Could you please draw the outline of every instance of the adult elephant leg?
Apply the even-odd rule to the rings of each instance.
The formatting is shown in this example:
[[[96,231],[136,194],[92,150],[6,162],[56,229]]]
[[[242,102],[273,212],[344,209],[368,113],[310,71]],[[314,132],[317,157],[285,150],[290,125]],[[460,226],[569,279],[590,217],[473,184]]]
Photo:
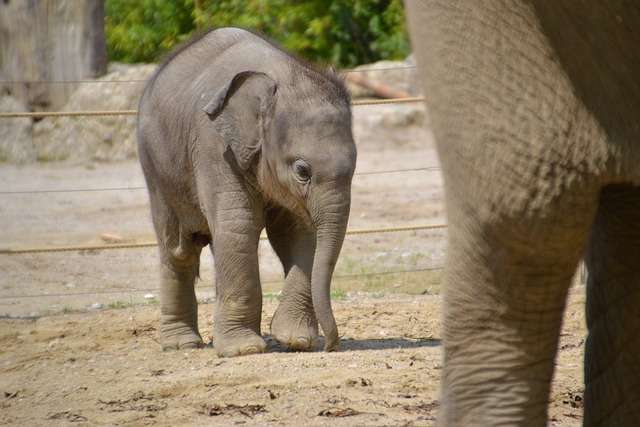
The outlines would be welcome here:
[[[488,207],[449,199],[449,252],[443,299],[444,370],[442,380],[442,406],[440,420],[444,426],[485,426],[489,425],[544,426],[547,421],[547,407],[561,322],[568,289],[577,264],[582,254],[592,216],[588,205],[564,203],[534,217],[510,218],[497,213],[492,219],[482,219],[474,214]],[[580,200],[569,196],[568,200]]]
[[[202,246],[193,241],[190,233],[186,233],[181,229],[178,219],[160,193],[153,189],[150,193],[150,201],[152,209],[152,216],[158,240],[161,265],[160,269],[161,287],[160,294],[161,316],[160,340],[163,349],[184,349],[202,347],[202,340],[198,329],[197,312],[197,304],[194,287],[196,277],[199,270],[199,260]]]
[[[294,350],[311,350],[318,335],[318,323],[313,308],[311,289],[311,275],[315,250],[315,237],[312,231],[301,225],[300,221],[283,208],[273,208],[268,211],[266,219],[266,226],[269,239],[283,266],[285,274],[285,283],[279,305],[271,322],[271,334],[276,340]]]
[[[640,188],[629,185],[609,185],[602,190],[599,208],[590,238],[587,260],[589,274],[587,288],[587,324],[589,332],[586,344],[585,361],[585,426],[617,425],[622,426],[640,425],[640,259]]]
[[[599,185],[611,156],[604,133],[579,99],[541,29],[531,2],[519,1],[407,0],[407,15],[419,72],[428,102],[430,119],[443,169],[450,229],[449,257],[444,290],[444,365],[442,383],[443,404],[439,418],[447,426],[498,425],[541,426],[546,425],[547,405],[561,321],[570,280],[586,245],[587,235],[595,215]]]
[[[259,278],[259,271],[257,251],[260,233],[263,227],[262,206],[255,206],[260,203],[250,198],[248,192],[239,187],[218,193],[215,207],[208,208],[208,212],[215,212],[208,220],[213,225],[214,233],[212,245],[216,275],[216,304],[214,316],[214,345],[218,354],[223,357],[229,357],[264,352],[267,346],[261,335],[260,327],[262,308],[262,296]]]

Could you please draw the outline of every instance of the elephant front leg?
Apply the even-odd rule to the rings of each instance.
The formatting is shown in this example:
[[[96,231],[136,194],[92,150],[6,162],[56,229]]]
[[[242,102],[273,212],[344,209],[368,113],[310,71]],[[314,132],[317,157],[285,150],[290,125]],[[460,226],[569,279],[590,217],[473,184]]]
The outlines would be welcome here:
[[[269,240],[283,265],[285,273],[285,283],[279,305],[271,322],[271,335],[278,341],[292,350],[304,351],[313,349],[314,344],[318,336],[318,323],[314,313],[311,292],[311,274],[315,249],[315,237],[312,232],[306,229],[289,213],[283,209],[272,209],[267,216],[267,229]]]
[[[213,251],[216,274],[216,300],[213,335],[215,348],[220,357],[230,357],[265,352],[266,344],[261,335],[260,329],[262,306],[262,296],[259,278],[259,269],[257,252],[260,232],[262,228],[261,221],[252,204],[243,193],[235,193],[237,197],[223,198],[218,204],[214,228]]]

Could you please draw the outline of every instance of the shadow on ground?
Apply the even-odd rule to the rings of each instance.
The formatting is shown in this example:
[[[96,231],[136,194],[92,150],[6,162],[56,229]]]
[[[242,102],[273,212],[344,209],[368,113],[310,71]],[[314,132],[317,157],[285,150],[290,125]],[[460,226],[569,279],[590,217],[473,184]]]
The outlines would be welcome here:
[[[441,340],[432,338],[417,339],[395,338],[386,338],[382,339],[340,339],[340,351],[353,351],[376,350],[399,349],[410,349],[428,347],[437,347],[441,345]],[[268,336],[266,338],[268,345],[268,352],[287,352],[290,351],[272,338]],[[316,351],[321,351],[324,345],[324,340],[321,336],[316,344]]]
[[[406,349],[428,347],[437,347],[441,345],[441,340],[432,338],[426,339],[384,338],[386,339],[366,339],[362,340],[354,339],[343,339],[340,343],[340,351],[347,351],[374,350],[397,349]]]

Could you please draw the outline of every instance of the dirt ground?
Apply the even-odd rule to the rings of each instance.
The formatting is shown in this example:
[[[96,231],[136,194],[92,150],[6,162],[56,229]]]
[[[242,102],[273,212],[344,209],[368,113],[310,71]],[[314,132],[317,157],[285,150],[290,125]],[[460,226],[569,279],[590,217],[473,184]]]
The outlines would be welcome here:
[[[332,299],[343,344],[338,353],[288,353],[270,341],[269,353],[232,359],[218,359],[212,349],[162,353],[156,337],[158,324],[156,251],[152,248],[124,250],[98,250],[12,255],[0,254],[0,424],[21,425],[349,425],[433,425],[438,406],[438,381],[441,365],[439,288],[446,247],[446,229],[347,236],[334,278]],[[49,163],[25,166],[0,165],[0,248],[104,243],[103,234],[116,235],[128,243],[154,239],[149,217],[148,202],[141,173],[135,160],[117,163]],[[359,154],[349,229],[357,229],[445,223],[443,196],[436,154],[428,135],[414,127],[407,132],[376,128],[375,115],[394,110],[354,110]],[[551,425],[581,425],[582,356],[585,330],[583,310],[584,286],[575,286],[572,292],[563,331],[551,404]],[[264,298],[263,333],[268,334],[268,324],[277,306],[282,270],[266,241],[259,245]],[[197,287],[201,334],[210,341],[214,276],[210,252],[202,255],[202,278]],[[11,194],[5,192],[70,189],[83,191]],[[437,169],[373,174],[367,173],[425,167]],[[92,188],[137,187],[130,190],[84,191]]]
[[[342,351],[335,353],[284,353],[271,342],[270,353],[230,359],[218,359],[212,349],[161,353],[157,338],[158,311],[153,307],[132,306],[126,309],[46,317],[35,320],[3,320],[0,324],[0,424],[23,425],[54,425],[72,423],[78,425],[331,425],[342,426],[433,425],[438,406],[438,381],[441,367],[440,324],[440,302],[438,296],[387,295],[383,297],[360,296],[334,302],[336,316],[342,336]],[[550,409],[551,425],[581,425],[582,346],[584,333],[582,288],[577,288],[572,294],[565,322]],[[210,337],[212,304],[202,304],[200,311],[200,328],[203,336]],[[263,325],[266,331],[276,302],[271,300],[264,306]]]

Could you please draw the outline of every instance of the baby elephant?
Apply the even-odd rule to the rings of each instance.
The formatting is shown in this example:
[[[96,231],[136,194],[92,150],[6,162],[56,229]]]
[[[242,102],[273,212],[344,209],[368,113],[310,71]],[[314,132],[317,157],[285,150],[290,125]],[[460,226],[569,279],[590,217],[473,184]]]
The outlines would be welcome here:
[[[344,238],[349,215],[351,183],[356,161],[356,150],[351,131],[350,98],[341,80],[329,72],[321,72],[299,61],[258,36],[237,28],[222,28],[208,32],[174,52],[151,77],[140,101],[138,121],[138,149],[149,192],[152,216],[158,240],[161,264],[161,341],[164,349],[196,348],[202,345],[197,323],[197,304],[194,289],[202,247],[210,245],[214,256],[216,275],[216,303],[213,334],[215,348],[220,356],[234,356],[262,352],[267,348],[260,331],[262,301],[257,252],[261,231],[266,228],[269,240],[283,265],[286,278],[282,298],[271,323],[271,335],[293,350],[311,350],[318,335],[318,320],[325,335],[325,351],[338,349],[338,333],[330,302],[330,281]]]

